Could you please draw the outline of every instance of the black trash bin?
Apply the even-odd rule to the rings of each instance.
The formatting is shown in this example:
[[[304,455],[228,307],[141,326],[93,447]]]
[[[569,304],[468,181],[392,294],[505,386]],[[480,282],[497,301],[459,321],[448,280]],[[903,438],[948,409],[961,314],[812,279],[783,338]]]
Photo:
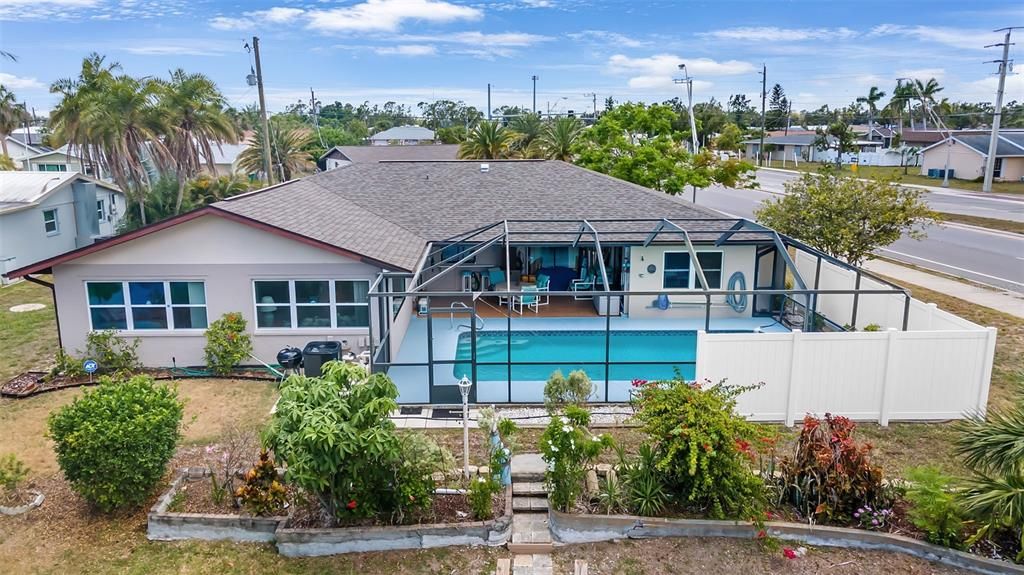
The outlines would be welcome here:
[[[306,344],[302,351],[302,355],[304,367],[304,374],[308,377],[320,377],[322,373],[321,369],[324,362],[340,359],[341,347],[341,341],[313,341]]]

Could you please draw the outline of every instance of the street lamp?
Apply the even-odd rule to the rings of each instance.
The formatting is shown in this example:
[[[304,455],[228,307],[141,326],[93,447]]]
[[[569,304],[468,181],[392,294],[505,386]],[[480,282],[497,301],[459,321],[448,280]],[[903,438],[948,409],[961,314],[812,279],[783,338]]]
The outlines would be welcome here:
[[[472,384],[468,377],[464,375],[457,383],[462,400],[463,410],[463,474],[466,479],[470,478],[469,471],[469,436],[468,405],[469,397]]]

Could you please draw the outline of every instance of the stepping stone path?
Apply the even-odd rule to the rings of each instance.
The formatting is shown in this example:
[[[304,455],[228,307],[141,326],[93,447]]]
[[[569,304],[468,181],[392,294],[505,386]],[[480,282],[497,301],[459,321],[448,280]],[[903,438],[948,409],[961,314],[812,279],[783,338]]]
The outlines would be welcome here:
[[[520,454],[513,456],[511,463],[511,472],[513,499],[513,513],[512,536],[507,548],[515,554],[511,560],[506,559],[498,562],[498,575],[552,575],[552,567],[550,553],[553,547],[547,516],[548,506],[547,493],[543,483],[546,465],[539,454]]]

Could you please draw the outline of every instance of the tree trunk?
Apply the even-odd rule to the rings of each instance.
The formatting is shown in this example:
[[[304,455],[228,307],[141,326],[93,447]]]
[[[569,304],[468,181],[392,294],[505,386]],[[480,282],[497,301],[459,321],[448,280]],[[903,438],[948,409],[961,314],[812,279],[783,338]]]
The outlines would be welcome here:
[[[178,181],[178,188],[175,207],[175,214],[180,213],[183,200],[184,191],[186,186],[186,180],[179,176]]]
[[[4,156],[10,157],[8,150],[8,145],[6,140],[7,134],[0,134],[0,145],[2,145],[2,151]]]

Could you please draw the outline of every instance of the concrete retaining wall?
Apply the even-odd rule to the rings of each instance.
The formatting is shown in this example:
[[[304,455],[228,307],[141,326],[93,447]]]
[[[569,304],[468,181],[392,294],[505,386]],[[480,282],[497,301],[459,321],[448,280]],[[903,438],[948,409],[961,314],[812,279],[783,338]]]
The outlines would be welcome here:
[[[403,526],[332,528],[328,529],[289,529],[286,522],[281,523],[276,532],[277,547],[280,554],[290,557],[318,556],[360,552],[426,548],[468,545],[485,545],[496,546],[505,544],[510,537],[512,521],[511,498],[511,488],[507,488],[505,494],[505,511],[501,517],[489,521],[475,522],[430,524]]]
[[[566,514],[550,510],[549,523],[553,537],[561,543],[581,543],[631,538],[670,537],[717,537],[754,538],[758,529],[749,523],[728,521],[650,518],[634,516]],[[784,540],[799,541],[812,545],[867,549],[902,553],[988,575],[1024,574],[1024,566],[989,559],[934,545],[907,537],[857,529],[774,522],[767,524],[766,529],[771,536]]]
[[[159,498],[148,515],[147,538],[151,540],[227,540],[239,542],[271,542],[275,540],[275,533],[279,525],[287,519],[286,517],[261,517],[241,515],[181,513],[167,511],[177,491],[188,480],[208,480],[209,472],[204,469],[183,469],[178,477],[172,482],[170,489]]]

